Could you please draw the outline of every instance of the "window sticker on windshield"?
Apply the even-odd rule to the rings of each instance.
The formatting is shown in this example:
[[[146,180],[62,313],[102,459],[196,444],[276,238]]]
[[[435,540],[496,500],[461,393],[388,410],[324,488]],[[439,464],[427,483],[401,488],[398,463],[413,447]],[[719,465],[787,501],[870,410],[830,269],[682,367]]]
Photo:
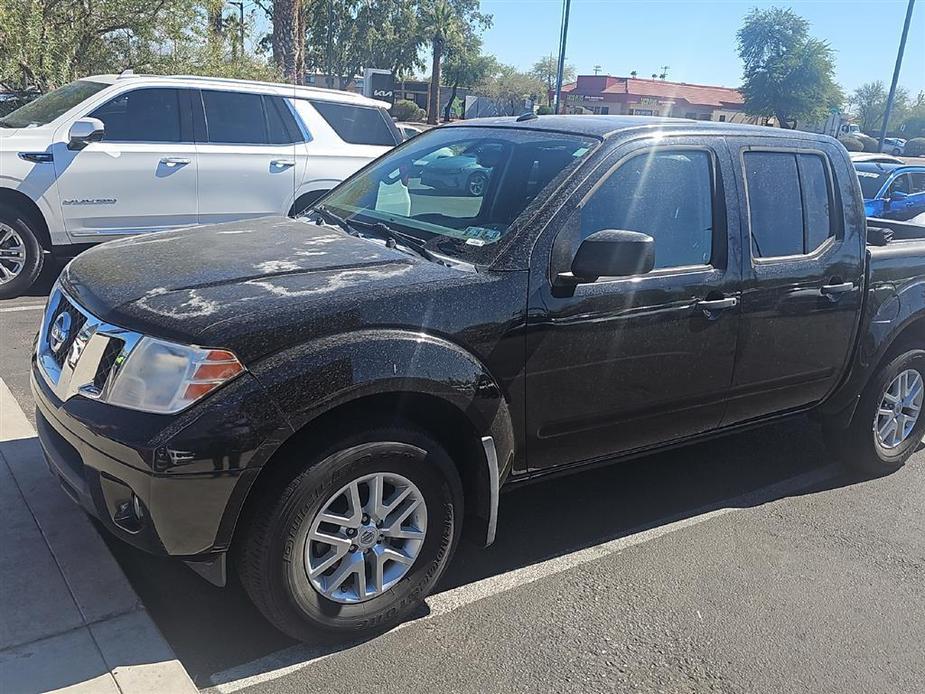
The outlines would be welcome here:
[[[872,172],[857,171],[857,175],[861,177],[877,178],[881,175],[880,173]]]
[[[501,237],[502,233],[500,230],[483,227],[473,226],[468,226],[464,232],[464,236],[467,240],[466,243],[473,245],[483,245],[497,241]],[[483,243],[471,243],[474,241],[480,241]]]

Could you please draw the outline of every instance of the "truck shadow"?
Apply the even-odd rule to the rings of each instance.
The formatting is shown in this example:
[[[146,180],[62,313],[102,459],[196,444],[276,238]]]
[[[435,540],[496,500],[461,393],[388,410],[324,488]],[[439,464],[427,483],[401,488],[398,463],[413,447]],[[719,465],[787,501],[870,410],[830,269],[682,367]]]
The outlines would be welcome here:
[[[818,427],[804,418],[668,452],[519,487],[502,496],[496,543],[487,549],[463,543],[435,594],[440,593],[645,530],[721,508],[754,506],[783,497],[820,491],[864,481],[832,466],[833,460],[824,447]],[[317,643],[298,644],[268,625],[234,581],[224,590],[209,585],[178,562],[152,557],[107,537],[110,546],[148,610],[198,686],[204,687],[255,675],[349,648],[357,643],[337,643],[320,636]],[[808,487],[780,485],[796,476],[815,481]],[[749,493],[777,485],[784,491],[749,497]],[[222,672],[217,682],[211,675]]]

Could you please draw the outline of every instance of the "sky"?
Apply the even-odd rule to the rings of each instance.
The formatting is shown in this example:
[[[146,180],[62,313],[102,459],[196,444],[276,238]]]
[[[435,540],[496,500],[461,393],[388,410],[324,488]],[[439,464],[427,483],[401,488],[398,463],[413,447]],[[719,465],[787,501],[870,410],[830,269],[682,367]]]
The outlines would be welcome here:
[[[773,5],[789,7],[810,22],[810,34],[828,42],[835,52],[836,79],[848,93],[865,82],[881,80],[888,86],[891,79],[908,0],[815,0],[763,2],[752,0],[571,0],[567,63],[574,65],[578,74],[593,74],[594,65],[600,65],[602,73],[626,77],[633,69],[646,78],[668,66],[668,80],[735,87],[740,84],[741,63],[735,52],[735,35],[749,9]],[[482,10],[494,16],[493,26],[483,36],[486,52],[493,53],[500,61],[527,70],[541,55],[557,54],[563,0],[482,0]],[[925,1],[919,0],[913,12],[899,85],[906,87],[912,96],[925,89]]]

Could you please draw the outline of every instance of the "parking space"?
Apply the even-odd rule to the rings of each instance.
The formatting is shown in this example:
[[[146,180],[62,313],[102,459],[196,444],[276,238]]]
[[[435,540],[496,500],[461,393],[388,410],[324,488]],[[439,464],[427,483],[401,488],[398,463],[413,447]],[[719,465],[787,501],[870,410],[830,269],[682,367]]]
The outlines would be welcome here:
[[[234,581],[227,589],[213,588],[180,563],[153,557],[103,536],[146,608],[197,685],[215,692],[496,691],[875,691],[916,691],[925,671],[925,580],[925,454],[921,449],[903,471],[878,480],[863,480],[844,473],[822,445],[817,426],[804,418],[688,448],[517,488],[503,496],[497,541],[489,550],[462,545],[447,575],[418,618],[389,633],[361,643],[340,643],[324,637],[299,645],[268,625]],[[32,408],[28,387],[28,356],[43,297],[33,296],[1,303],[0,374],[27,415]]]

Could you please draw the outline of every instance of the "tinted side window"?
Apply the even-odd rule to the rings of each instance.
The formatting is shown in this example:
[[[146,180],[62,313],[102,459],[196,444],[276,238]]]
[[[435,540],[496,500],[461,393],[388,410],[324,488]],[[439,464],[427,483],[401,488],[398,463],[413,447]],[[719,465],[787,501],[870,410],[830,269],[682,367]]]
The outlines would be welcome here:
[[[827,169],[824,161],[821,156],[809,154],[799,154],[800,182],[802,191],[805,222],[805,230],[804,253],[811,253],[826,241],[833,233],[832,223],[830,211],[830,187]]]
[[[264,96],[268,127],[268,138],[270,144],[288,144],[302,141],[303,138],[289,108],[282,98],[276,97]]]
[[[378,108],[345,104],[318,100],[310,100],[311,104],[342,140],[352,144],[378,145],[389,146],[398,144],[399,140],[386,116],[385,112]]]
[[[797,160],[794,154],[777,152],[748,152],[744,154],[752,249],[752,257],[771,257],[803,254],[804,246],[804,228]]]
[[[267,127],[261,95],[241,93],[203,90],[201,94],[206,118],[209,142],[214,143],[243,144],[268,144]]]
[[[663,150],[636,156],[622,164],[603,184],[584,205],[581,212],[581,238],[603,229],[617,229],[644,232],[655,239],[655,268],[665,268],[709,264],[712,258],[713,236],[713,195],[711,158],[707,152],[690,150]]]
[[[891,184],[889,190],[890,194],[898,192],[909,194],[910,190],[909,177],[907,174],[901,174],[894,179],[894,180]]]
[[[124,93],[114,98],[89,115],[100,120],[105,124],[104,141],[129,142],[181,142],[181,137],[179,92],[175,89],[150,88],[136,90]]]
[[[910,174],[912,180],[911,193],[918,194],[925,192],[925,172],[922,173],[914,172]]]

